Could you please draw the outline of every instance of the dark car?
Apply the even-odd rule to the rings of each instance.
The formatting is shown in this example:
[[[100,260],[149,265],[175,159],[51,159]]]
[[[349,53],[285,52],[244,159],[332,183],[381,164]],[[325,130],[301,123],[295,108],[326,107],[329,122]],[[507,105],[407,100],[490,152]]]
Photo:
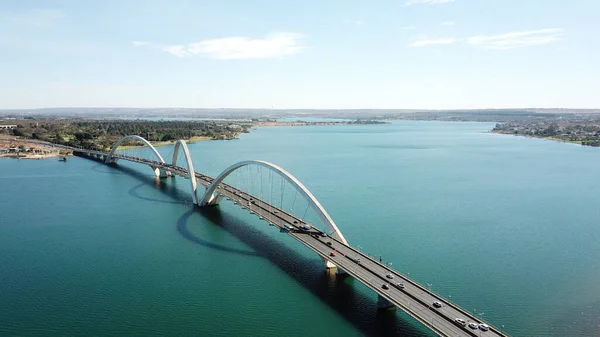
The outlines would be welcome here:
[[[390,287],[386,284],[383,284],[382,287],[382,289],[388,290],[389,288]]]
[[[435,301],[434,303],[433,301],[433,306],[437,308],[441,308],[442,307],[442,303],[438,302],[440,301]]]

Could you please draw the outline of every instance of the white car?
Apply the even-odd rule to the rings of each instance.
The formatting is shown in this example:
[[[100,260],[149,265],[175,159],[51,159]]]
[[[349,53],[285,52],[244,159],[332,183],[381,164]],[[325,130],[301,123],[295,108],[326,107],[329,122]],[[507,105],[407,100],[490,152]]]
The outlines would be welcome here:
[[[391,273],[387,273],[389,274],[386,274],[386,277],[389,279],[393,279],[394,277]]]
[[[434,301],[433,304],[434,307],[436,308],[440,308],[442,307],[442,303],[438,301]]]
[[[486,324],[481,323],[481,324],[478,325],[478,328],[483,331],[487,331],[489,330],[489,326]]]
[[[454,320],[455,324],[456,324],[460,326],[464,327],[466,326],[466,322],[465,320],[460,318],[457,318]]]
[[[478,324],[474,322],[471,322],[468,324],[469,328],[474,329],[478,329],[479,324],[478,326]]]

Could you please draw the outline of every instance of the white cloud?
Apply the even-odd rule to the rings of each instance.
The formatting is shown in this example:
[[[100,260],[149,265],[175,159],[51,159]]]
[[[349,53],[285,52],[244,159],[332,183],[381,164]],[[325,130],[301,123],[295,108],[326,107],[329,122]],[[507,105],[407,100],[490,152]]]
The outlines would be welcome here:
[[[418,4],[427,4],[429,5],[447,3],[453,2],[456,0],[407,0],[405,3],[406,7],[407,6]]]
[[[523,47],[549,44],[555,42],[560,41],[563,35],[563,29],[543,29],[541,30],[513,32],[499,35],[481,36],[474,36],[466,39],[467,43],[471,45],[479,46],[485,49],[492,50],[505,50]]]
[[[363,20],[351,20],[347,19],[343,21],[345,22],[343,23],[347,24],[351,24],[359,26],[362,26],[367,24],[367,22]]]
[[[147,46],[151,45],[151,43],[143,41],[134,41],[132,42],[134,46],[138,47],[139,46]]]
[[[563,35],[564,29],[546,29],[530,31],[520,31],[497,35],[481,36],[475,36],[464,39],[450,38],[425,38],[421,37],[413,39],[408,45],[412,47],[421,47],[433,45],[441,45],[457,43],[465,43],[474,46],[480,47],[487,50],[506,50],[524,47],[550,44],[561,40]]]
[[[401,27],[402,30],[415,30],[416,28],[417,27],[413,25],[409,25],[407,26]]]
[[[409,46],[414,47],[420,47],[432,45],[443,45],[452,44],[456,42],[456,39],[452,38],[437,38],[433,39],[424,38],[420,39],[417,39],[410,43]]]
[[[268,34],[265,38],[233,37],[205,40],[182,45],[164,45],[141,41],[133,41],[133,45],[137,47],[154,47],[178,57],[189,57],[201,55],[216,59],[258,59],[275,58],[295,54],[306,48],[301,42],[306,36],[296,33],[284,33]]]
[[[442,22],[441,25],[444,26],[454,26],[455,24],[455,22],[453,21],[444,21],[446,22]]]

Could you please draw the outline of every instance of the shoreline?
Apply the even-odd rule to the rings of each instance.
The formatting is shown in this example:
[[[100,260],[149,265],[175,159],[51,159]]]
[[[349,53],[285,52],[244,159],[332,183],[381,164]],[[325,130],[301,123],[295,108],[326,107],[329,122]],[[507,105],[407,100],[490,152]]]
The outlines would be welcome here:
[[[20,159],[39,160],[54,158],[67,157],[72,156],[72,154],[61,154],[57,153],[43,154],[26,155],[22,156],[19,154],[14,153],[11,153],[7,154],[0,154],[0,158]]]
[[[0,144],[7,152],[0,153],[0,158],[23,159],[34,159],[39,160],[53,158],[67,157],[72,155],[72,151],[57,147],[52,144],[43,143],[36,140],[21,139],[12,137],[13,138],[8,138],[0,138]]]
[[[538,137],[533,135],[519,134],[510,133],[493,131],[494,130],[491,130],[487,133],[505,135],[511,136],[522,137],[533,139],[539,139],[557,142],[570,144],[582,146],[586,146],[587,145],[583,145],[581,141],[575,141],[567,140],[559,138],[551,137]]]

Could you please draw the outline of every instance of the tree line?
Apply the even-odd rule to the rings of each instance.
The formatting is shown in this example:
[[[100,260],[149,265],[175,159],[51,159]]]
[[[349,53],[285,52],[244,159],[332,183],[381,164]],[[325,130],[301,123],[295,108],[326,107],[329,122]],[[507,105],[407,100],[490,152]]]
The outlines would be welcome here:
[[[188,140],[198,137],[205,137],[211,139],[232,139],[237,137],[239,133],[248,132],[252,125],[248,123],[229,121],[159,121],[137,120],[73,120],[47,119],[45,120],[21,120],[16,123],[17,128],[5,131],[13,135],[30,139],[37,139],[59,144],[82,148],[106,151],[120,138],[127,135],[139,135],[152,142],[162,142],[180,139]]]

